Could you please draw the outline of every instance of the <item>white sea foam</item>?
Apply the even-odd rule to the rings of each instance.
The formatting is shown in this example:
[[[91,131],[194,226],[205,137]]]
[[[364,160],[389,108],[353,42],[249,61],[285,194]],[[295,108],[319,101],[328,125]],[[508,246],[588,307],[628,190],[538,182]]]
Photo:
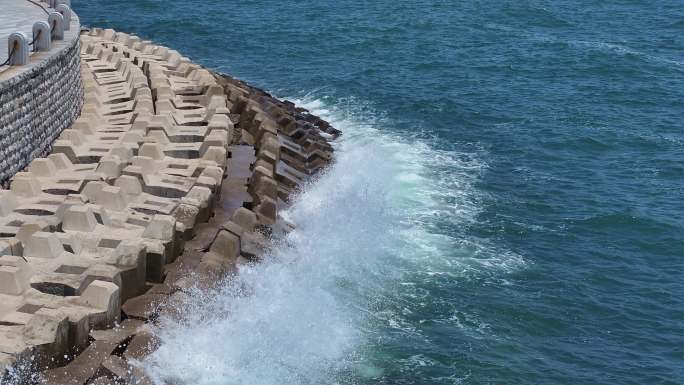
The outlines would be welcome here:
[[[160,383],[164,380],[196,385],[242,384],[246,385],[352,383],[355,374],[361,378],[381,376],[383,369],[364,364],[361,352],[377,321],[411,334],[416,328],[401,316],[412,312],[408,307],[396,314],[376,305],[392,296],[397,287],[415,287],[416,278],[403,279],[409,274],[462,276],[471,270],[505,268],[522,263],[520,258],[504,253],[492,253],[487,243],[473,241],[468,244],[451,233],[437,230],[436,222],[441,221],[448,226],[463,226],[477,219],[478,199],[472,185],[482,171],[483,163],[471,157],[436,150],[422,141],[396,137],[381,130],[384,120],[366,112],[352,99],[343,110],[334,108],[320,99],[306,98],[295,102],[328,120],[344,132],[344,138],[337,144],[336,163],[328,172],[306,188],[303,194],[285,215],[298,226],[261,264],[242,268],[237,278],[223,284],[218,292],[211,295],[196,294],[188,310],[192,316],[182,325],[165,327],[161,333],[162,347],[147,360],[146,366]]]

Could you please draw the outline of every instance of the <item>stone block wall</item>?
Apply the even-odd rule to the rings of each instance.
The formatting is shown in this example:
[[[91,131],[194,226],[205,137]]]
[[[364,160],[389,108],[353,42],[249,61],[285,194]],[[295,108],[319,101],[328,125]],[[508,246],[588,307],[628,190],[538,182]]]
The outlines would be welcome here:
[[[70,126],[80,114],[84,98],[80,62],[80,40],[76,38],[64,48],[42,61],[34,67],[0,83],[0,186],[8,188],[11,177],[26,167],[34,158],[46,156],[51,150],[52,145],[62,131]]]

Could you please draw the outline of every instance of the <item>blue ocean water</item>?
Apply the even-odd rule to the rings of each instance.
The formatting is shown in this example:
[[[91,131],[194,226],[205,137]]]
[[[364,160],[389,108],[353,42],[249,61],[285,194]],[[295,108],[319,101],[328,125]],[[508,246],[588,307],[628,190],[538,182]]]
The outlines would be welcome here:
[[[346,132],[337,145],[337,164],[286,213],[299,227],[265,264],[245,269],[237,282],[227,282],[214,296],[196,298],[194,323],[166,329],[161,350],[146,364],[162,380],[196,384],[684,384],[684,108],[684,6],[677,0],[533,1],[320,0],[313,2],[198,0],[72,0],[84,24],[127,31],[177,49],[194,60],[304,105]]]

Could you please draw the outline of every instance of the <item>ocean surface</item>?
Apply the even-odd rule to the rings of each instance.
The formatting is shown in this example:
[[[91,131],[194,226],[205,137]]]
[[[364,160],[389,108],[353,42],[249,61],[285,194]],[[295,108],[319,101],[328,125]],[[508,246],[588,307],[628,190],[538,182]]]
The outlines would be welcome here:
[[[152,0],[71,0],[83,23],[130,32],[176,49],[205,66],[228,73],[310,109],[345,132],[337,147],[337,163],[304,193],[286,214],[299,227],[262,265],[243,269],[239,278],[209,296],[195,295],[190,323],[165,329],[162,348],[145,364],[158,380],[192,385],[383,384],[684,384],[684,5],[678,0],[543,1],[335,0],[302,1]]]

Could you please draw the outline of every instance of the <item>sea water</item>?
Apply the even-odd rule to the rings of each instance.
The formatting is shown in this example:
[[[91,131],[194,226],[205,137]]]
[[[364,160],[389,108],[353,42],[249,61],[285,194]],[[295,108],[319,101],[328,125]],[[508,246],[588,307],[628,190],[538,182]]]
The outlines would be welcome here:
[[[214,294],[194,294],[187,323],[163,329],[161,347],[145,364],[157,380],[197,385],[352,384],[684,384],[684,105],[684,6],[676,0],[548,1],[474,1],[378,0],[372,1],[72,0],[82,23],[130,32],[178,50],[207,67],[230,74],[304,106],[345,132],[335,144],[337,161],[305,190],[285,214],[298,228],[271,251],[263,264],[243,268],[236,279],[223,282]]]

